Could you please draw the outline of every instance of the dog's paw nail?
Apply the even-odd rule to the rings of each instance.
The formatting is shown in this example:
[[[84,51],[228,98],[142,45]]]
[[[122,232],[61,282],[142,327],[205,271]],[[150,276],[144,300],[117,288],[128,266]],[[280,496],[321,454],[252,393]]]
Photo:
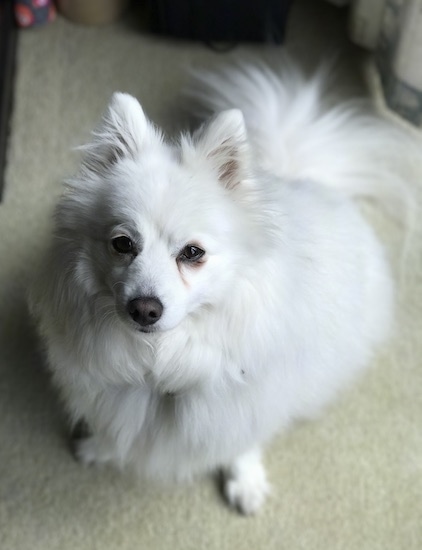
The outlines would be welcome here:
[[[226,481],[225,492],[229,504],[243,514],[248,515],[252,515],[257,513],[264,503],[269,492],[269,485],[266,479],[257,480],[255,479],[230,479]]]

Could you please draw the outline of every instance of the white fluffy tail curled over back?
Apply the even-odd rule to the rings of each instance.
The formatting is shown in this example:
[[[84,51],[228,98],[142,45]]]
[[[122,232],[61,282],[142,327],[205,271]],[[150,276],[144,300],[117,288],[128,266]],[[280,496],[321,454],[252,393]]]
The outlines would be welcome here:
[[[409,189],[401,173],[401,166],[409,157],[409,148],[415,148],[415,141],[403,129],[375,114],[365,100],[349,100],[330,105],[326,100],[332,78],[328,69],[324,67],[311,77],[307,77],[289,62],[285,62],[277,72],[266,66],[255,64],[228,66],[217,72],[196,72],[193,76],[193,85],[187,92],[188,97],[198,106],[197,115],[203,116],[234,107],[241,109],[244,115],[249,140],[258,165],[283,178],[312,180],[336,188],[349,195],[371,198],[382,201],[393,216],[409,221],[412,202]]]

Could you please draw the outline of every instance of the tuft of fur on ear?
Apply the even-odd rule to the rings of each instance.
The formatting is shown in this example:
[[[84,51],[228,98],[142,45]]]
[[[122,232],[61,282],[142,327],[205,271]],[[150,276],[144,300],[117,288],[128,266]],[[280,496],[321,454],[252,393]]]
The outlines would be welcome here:
[[[219,181],[228,189],[233,189],[244,180],[247,178],[248,170],[248,149],[246,129],[242,113],[238,108],[222,112],[213,118],[199,130],[196,136],[196,154],[200,154],[204,158],[211,162],[218,175]]]
[[[83,169],[95,174],[101,174],[121,159],[129,157],[135,158],[141,149],[149,135],[155,135],[155,131],[148,121],[139,102],[132,96],[125,93],[117,92],[112,95],[111,101],[100,123],[94,132],[92,142],[79,148],[85,152],[83,163]]]

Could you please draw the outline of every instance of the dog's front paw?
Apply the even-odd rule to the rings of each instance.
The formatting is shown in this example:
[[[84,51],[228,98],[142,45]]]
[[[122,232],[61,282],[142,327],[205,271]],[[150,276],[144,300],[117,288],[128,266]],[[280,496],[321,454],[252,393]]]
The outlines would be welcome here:
[[[225,488],[226,497],[230,505],[243,514],[248,515],[252,515],[257,513],[264,503],[269,492],[269,483],[264,479],[257,480],[239,479],[230,479],[226,481]]]
[[[92,435],[88,425],[82,418],[76,423],[71,432],[70,437],[70,446],[72,454],[77,461],[85,465],[93,464],[97,462],[98,448],[98,443],[95,437]]]
[[[73,452],[75,457],[77,461],[86,466],[95,464],[95,463],[99,462],[98,457],[98,446],[96,443],[95,438],[92,436],[74,441],[73,448]]]
[[[111,460],[112,456],[110,451],[105,448],[104,444],[100,442],[96,436],[91,436],[84,438],[73,441],[73,453],[77,461],[86,466],[103,464]]]
[[[270,489],[266,476],[266,473],[261,461],[260,452],[254,451],[241,457],[226,471],[226,475],[224,487],[224,492],[229,504],[240,512],[246,515],[252,515],[257,513],[265,501]]]

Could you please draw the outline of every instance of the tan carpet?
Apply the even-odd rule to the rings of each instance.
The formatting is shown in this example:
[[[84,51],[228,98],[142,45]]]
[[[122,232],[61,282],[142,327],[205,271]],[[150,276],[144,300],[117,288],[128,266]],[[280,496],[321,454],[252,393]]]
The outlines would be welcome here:
[[[85,140],[112,92],[118,89],[138,95],[149,115],[169,128],[180,118],[173,113],[188,64],[216,65],[227,58],[200,45],[178,44],[145,36],[123,22],[103,29],[80,28],[60,19],[46,28],[22,32],[19,41],[17,82],[6,191],[0,212],[0,549],[4,550],[118,550],[152,549],[193,550],[298,549],[321,550],[418,550],[422,549],[422,231],[422,221],[412,238],[398,313],[398,333],[375,366],[318,421],[301,425],[272,444],[266,458],[274,493],[262,513],[252,520],[239,517],[224,505],[212,479],[206,479],[188,488],[162,491],[127,478],[111,470],[83,469],[69,454],[61,409],[47,379],[23,299],[34,259],[42,249],[50,227],[49,214],[60,188],[58,181],[71,170],[75,160],[69,149]],[[324,52],[338,50],[341,54],[339,94],[362,90],[360,72],[362,57],[345,41],[346,21],[341,11],[318,0],[297,0],[290,21],[286,47],[312,68]],[[377,221],[397,266],[401,242],[398,230],[376,214]],[[248,48],[262,57],[279,55],[280,49]],[[409,174],[416,181],[422,177],[422,166],[409,166]]]

